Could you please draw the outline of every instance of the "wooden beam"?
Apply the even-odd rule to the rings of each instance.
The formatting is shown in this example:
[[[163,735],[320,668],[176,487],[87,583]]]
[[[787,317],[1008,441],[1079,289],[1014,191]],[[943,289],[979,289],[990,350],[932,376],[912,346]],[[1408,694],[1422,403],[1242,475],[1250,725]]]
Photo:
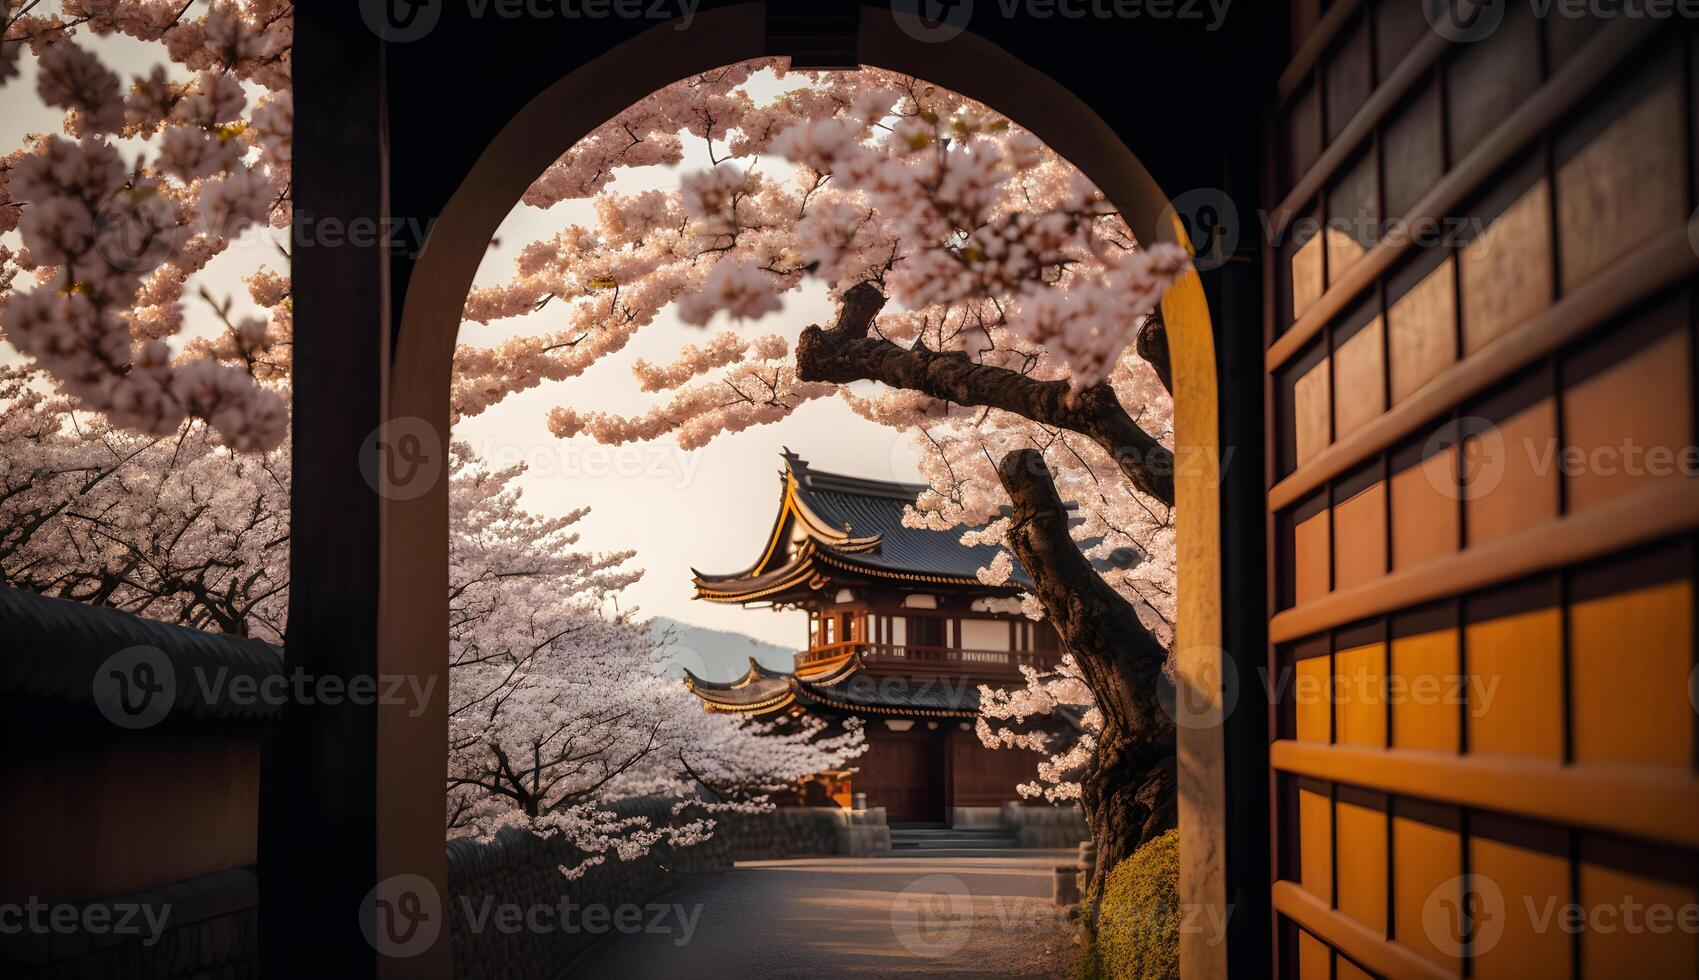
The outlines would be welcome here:
[[[296,8],[293,59],[296,116],[292,193],[298,221],[290,254],[295,302],[290,610],[285,646],[287,670],[312,678],[378,684],[387,672],[380,658],[383,520],[388,501],[377,489],[391,345],[391,255],[387,245],[316,241],[313,229],[368,220],[388,228],[387,82],[384,44],[363,22],[357,4],[303,4]],[[448,976],[450,967],[445,911],[441,741],[430,747],[431,806],[421,811],[415,797],[404,811],[383,799],[384,752],[379,749],[382,709],[369,697],[289,703],[263,745],[259,855],[261,962],[267,977],[336,976]],[[419,904],[399,894],[387,896],[424,916],[410,943],[383,956],[369,936],[374,889],[405,884]],[[380,858],[395,839],[414,841],[429,835],[432,848],[404,869]]]
[[[1323,901],[1291,881],[1278,881],[1272,887],[1273,904],[1277,911],[1371,970],[1377,975],[1425,980],[1445,980],[1458,977],[1458,973],[1444,969],[1407,946],[1388,939],[1370,927],[1330,907]]]
[[[1506,538],[1430,560],[1352,588],[1341,590],[1276,614],[1269,623],[1269,641],[1278,644],[1300,639],[1346,624],[1512,580],[1547,569],[1566,567],[1699,527],[1699,500],[1693,477],[1678,476],[1625,495],[1613,501],[1542,524]]]
[[[1690,849],[1699,847],[1699,825],[1692,817],[1699,809],[1699,782],[1684,768],[1640,765],[1576,764],[1527,756],[1455,755],[1424,750],[1386,749],[1286,740],[1276,741],[1271,749],[1271,766],[1283,772],[1439,802],[1591,828],[1617,835],[1660,842]]]

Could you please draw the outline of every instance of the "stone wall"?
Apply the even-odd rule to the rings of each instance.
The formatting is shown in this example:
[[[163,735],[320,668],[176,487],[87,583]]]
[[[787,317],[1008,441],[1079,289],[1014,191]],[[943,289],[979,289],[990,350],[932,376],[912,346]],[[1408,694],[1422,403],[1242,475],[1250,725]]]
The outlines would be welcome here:
[[[659,910],[647,907],[686,876],[723,870],[735,861],[866,852],[890,848],[882,810],[854,813],[836,808],[780,808],[763,814],[726,814],[718,816],[713,838],[702,845],[676,849],[661,847],[629,863],[612,857],[571,881],[557,869],[577,864],[581,856],[573,847],[517,830],[505,831],[491,842],[453,841],[448,846],[448,916],[456,977],[526,980],[561,977],[575,958],[609,933],[647,929]],[[640,798],[609,807],[623,816],[648,816],[656,825],[671,822],[671,799]],[[505,926],[500,922],[502,909],[516,909]],[[521,918],[544,926],[538,930],[516,922]]]
[[[1082,810],[1077,806],[1029,805],[1011,802],[1004,805],[1001,814],[1002,825],[1012,832],[1021,848],[1056,848],[1071,849],[1091,838]]]

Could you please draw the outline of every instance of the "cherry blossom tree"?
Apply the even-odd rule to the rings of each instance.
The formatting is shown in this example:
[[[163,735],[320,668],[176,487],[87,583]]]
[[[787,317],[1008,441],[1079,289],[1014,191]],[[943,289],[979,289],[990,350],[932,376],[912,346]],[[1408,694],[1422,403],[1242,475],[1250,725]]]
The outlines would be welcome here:
[[[186,418],[205,419],[228,445],[248,451],[272,449],[285,437],[288,405],[264,377],[280,368],[275,348],[288,341],[287,286],[268,276],[254,287],[257,299],[272,299],[270,315],[242,316],[222,337],[200,338],[175,356],[168,341],[181,331],[183,291],[193,277],[252,225],[289,226],[291,4],[281,0],[207,5],[194,16],[181,0],[70,0],[45,13],[32,13],[39,3],[9,0],[0,41],[0,81],[16,73],[15,62],[26,47],[36,58],[38,96],[44,104],[65,110],[64,135],[39,135],[0,161],[0,233],[18,231],[24,248],[6,253],[0,325],[8,342],[52,375],[59,388],[120,426],[159,436],[173,434]],[[128,84],[78,42],[79,31],[158,44],[175,70],[160,65]]]
[[[975,730],[984,745],[993,747],[1027,749],[1044,755],[1034,780],[1016,787],[1024,797],[1041,797],[1051,802],[1078,800],[1084,793],[1083,777],[1090,767],[1102,721],[1089,687],[1071,655],[1064,655],[1054,671],[1022,665],[1023,688],[996,688],[980,686],[981,708]]]
[[[547,519],[524,511],[515,481],[523,466],[491,471],[475,461],[464,443],[453,446],[450,624],[451,638],[448,824],[452,834],[488,837],[504,826],[522,826],[545,836],[563,835],[586,855],[580,864],[562,870],[574,876],[613,853],[627,860],[662,842],[682,847],[708,838],[717,813],[769,809],[767,796],[865,750],[858,727],[831,734],[814,725],[777,731],[742,719],[707,713],[687,691],[658,671],[656,643],[642,620],[605,612],[641,573],[626,567],[633,553],[594,554],[576,551],[575,526],[586,510]],[[675,823],[656,827],[643,818],[620,818],[604,808],[607,800],[654,793],[676,796]]]
[[[469,295],[453,383],[454,412],[473,416],[516,392],[579,375],[668,311],[712,331],[669,363],[635,365],[639,386],[658,395],[654,410],[628,417],[561,406],[548,419],[555,434],[622,442],[672,435],[688,450],[725,433],[779,421],[810,400],[838,396],[865,418],[916,435],[929,485],[908,519],[938,529],[963,528],[1008,550],[980,573],[987,582],[1004,581],[1017,557],[1037,583],[1025,608],[1054,622],[1102,717],[1081,793],[1106,866],[1174,821],[1172,729],[1156,698],[1173,634],[1173,458],[1166,347],[1155,304],[1187,260],[1173,245],[1139,245],[1097,188],[1041,142],[984,106],[921,80],[875,70],[788,76],[781,62],[762,59],[690,77],[649,96],[588,135],[537,179],[523,199],[532,208],[593,199],[596,218],[525,247],[510,282]],[[61,14],[12,16],[0,41],[0,77],[25,47],[36,59],[38,97],[65,112],[64,136],[39,136],[0,162],[0,230],[22,240],[0,268],[1,331],[70,397],[124,428],[167,437],[186,419],[202,419],[229,447],[256,452],[283,441],[286,411],[267,374],[288,369],[289,282],[269,271],[249,280],[252,315],[223,306],[216,336],[183,337],[183,299],[193,278],[245,228],[289,226],[289,5],[273,0],[202,4],[165,0],[65,0]],[[157,45],[170,63],[127,87],[77,41],[81,31]],[[840,304],[835,324],[740,334],[737,321],[783,322],[786,301],[808,282],[821,283]],[[680,164],[687,140],[701,143],[712,166],[668,188],[624,194],[614,182],[622,171]],[[481,345],[479,325],[548,309],[557,327]],[[770,71],[791,87],[772,100],[752,95],[749,80]]]
[[[1174,633],[1173,457],[1165,339],[1154,308],[1163,290],[1187,265],[1175,246],[1138,247],[1121,218],[1084,176],[1031,135],[972,101],[916,79],[873,70],[815,74],[772,100],[756,99],[748,83],[758,71],[784,72],[780,62],[757,60],[686,79],[643,100],[586,137],[533,184],[523,203],[543,209],[571,199],[593,199],[595,226],[572,225],[522,251],[512,281],[472,291],[465,316],[478,325],[552,308],[561,328],[478,348],[476,328],[466,329],[456,359],[455,410],[473,415],[516,391],[575,376],[625,345],[669,307],[685,322],[720,329],[667,364],[636,363],[639,386],[661,396],[652,410],[632,416],[559,407],[549,417],[552,432],[618,443],[672,436],[688,450],[726,433],[781,420],[810,400],[839,396],[864,418],[917,435],[929,487],[905,519],[920,527],[963,530],[963,541],[1006,546],[979,577],[989,584],[1006,582],[1017,557],[1038,584],[1024,608],[1053,622],[1071,656],[1070,698],[1091,693],[1097,731],[1047,748],[1049,781],[1076,781],[1107,867],[1174,821],[1173,727],[1157,699]],[[782,320],[786,297],[820,281],[839,302],[835,324],[747,336],[732,324]],[[614,180],[622,169],[680,164],[686,140],[701,141],[712,167],[684,175],[677,189],[621,193]],[[1018,729],[1030,703],[990,699],[982,735],[989,743],[1037,746],[1046,735]]]
[[[286,446],[265,454],[235,454],[208,437],[206,425],[191,422],[169,437],[140,435],[117,427],[100,415],[80,410],[66,396],[46,392],[38,371],[0,367],[0,583],[52,596],[110,606],[154,619],[281,642],[287,607],[289,465]]]
[[[546,518],[525,510],[515,483],[521,468],[489,471],[457,443],[452,458],[450,741],[447,804],[450,835],[488,835],[509,824],[567,838],[586,855],[571,875],[614,854],[630,860],[662,841],[681,846],[707,839],[716,813],[764,810],[768,795],[862,752],[862,733],[803,726],[781,731],[705,711],[683,688],[659,674],[658,651],[644,621],[616,608],[619,592],[642,574],[627,567],[632,553],[596,554],[578,550],[575,529],[586,510]],[[118,608],[151,618],[281,642],[287,611],[288,443],[265,454],[237,453],[220,444],[205,422],[188,422],[169,438],[128,433],[62,395],[44,393],[39,370],[0,368],[0,581],[12,587]],[[655,793],[679,797],[678,821],[666,827],[611,815],[605,805],[626,796]]]

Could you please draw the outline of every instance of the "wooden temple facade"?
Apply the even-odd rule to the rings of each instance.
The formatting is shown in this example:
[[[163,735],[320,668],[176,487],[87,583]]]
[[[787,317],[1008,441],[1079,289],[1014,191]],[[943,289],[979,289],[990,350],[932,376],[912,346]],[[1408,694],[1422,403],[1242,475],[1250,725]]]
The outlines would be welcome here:
[[[941,532],[903,526],[903,513],[923,487],[823,473],[788,451],[783,462],[779,511],[759,559],[744,571],[722,575],[695,574],[697,597],[706,601],[807,610],[808,639],[791,672],[771,670],[753,661],[743,678],[717,683],[688,673],[684,681],[710,711],[750,714],[767,720],[812,715],[837,725],[850,716],[862,718],[869,745],[843,789],[867,795],[868,806],[884,806],[891,822],[954,824],[990,818],[986,810],[1020,798],[1015,786],[1033,779],[1038,756],[1026,750],[986,748],[974,732],[980,685],[1020,686],[1022,665],[1051,669],[1061,655],[1055,633],[1046,623],[1026,619],[1011,600],[1030,583],[1018,565],[1005,586],[986,586],[975,573],[995,555],[993,546],[962,546],[960,530]]]

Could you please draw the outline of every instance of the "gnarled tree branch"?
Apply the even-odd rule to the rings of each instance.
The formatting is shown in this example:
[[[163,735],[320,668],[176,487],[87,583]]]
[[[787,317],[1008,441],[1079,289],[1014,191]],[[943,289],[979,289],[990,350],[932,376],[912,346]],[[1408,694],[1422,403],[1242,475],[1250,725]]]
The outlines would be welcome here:
[[[1130,417],[1107,382],[1075,392],[1066,382],[1034,380],[1011,370],[976,363],[963,351],[931,351],[918,342],[909,348],[868,334],[874,317],[887,300],[874,284],[862,282],[845,291],[837,323],[828,329],[810,325],[801,333],[796,350],[798,376],[803,380],[844,384],[860,380],[872,380],[964,405],[992,407],[1018,414],[1041,424],[1076,432],[1091,439],[1108,452],[1135,487],[1170,506],[1174,504],[1173,455]],[[1165,376],[1166,363],[1157,372]]]

